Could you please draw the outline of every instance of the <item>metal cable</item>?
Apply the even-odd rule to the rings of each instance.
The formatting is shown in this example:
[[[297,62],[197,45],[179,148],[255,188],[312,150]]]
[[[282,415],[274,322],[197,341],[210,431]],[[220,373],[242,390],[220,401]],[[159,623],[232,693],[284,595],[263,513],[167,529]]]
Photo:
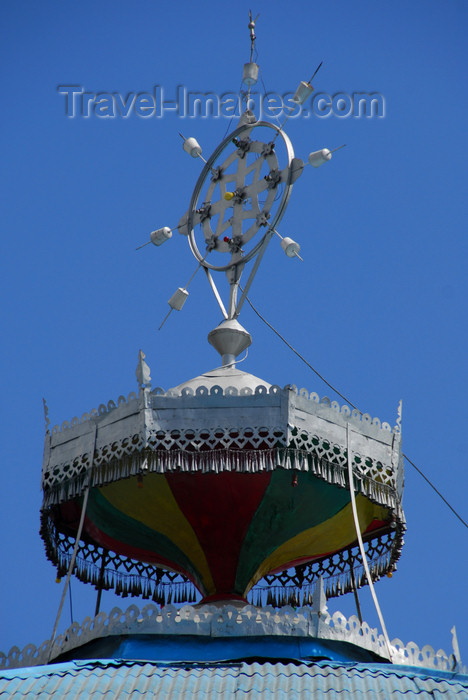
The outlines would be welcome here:
[[[246,300],[254,312],[301,360],[333,391],[339,396],[348,404],[362,415],[362,412],[345,396],[340,392],[331,384],[304,358],[258,311],[246,295]],[[404,458],[424,479],[428,484],[443,501],[466,528],[468,529],[468,524],[459,514],[430,480],[404,452],[403,455]]]
[[[73,616],[74,618],[73,612],[72,593],[71,580],[69,583],[69,597],[70,617],[70,624],[73,624]]]
[[[374,603],[379,619],[383,633],[390,661],[393,661],[392,656],[392,649],[383,617],[375,591],[368,564],[361,533],[356,504],[354,486],[351,451],[350,425],[348,421],[347,426],[347,460],[349,487],[351,499],[352,510],[356,533],[366,576]]]
[[[464,526],[468,528],[468,524],[458,513],[450,504],[441,493],[435,486],[416,465],[407,455],[403,453],[403,456],[413,467],[424,479],[438,495],[450,509],[453,513],[460,521]]]
[[[74,548],[67,575],[67,578],[64,587],[61,600],[55,622],[50,641],[50,645],[48,657],[48,662],[49,664],[52,654],[54,641],[63,607],[68,587],[75,563],[76,557],[84,523],[85,515],[90,487],[89,480],[84,496],[79,526],[76,536]]]
[[[322,381],[348,404],[362,415],[362,412],[345,396],[341,393],[322,376],[292,345],[268,322],[253,305],[247,295],[246,300],[254,312],[288,347],[312,370]],[[243,292],[242,287],[239,284],[239,286]]]

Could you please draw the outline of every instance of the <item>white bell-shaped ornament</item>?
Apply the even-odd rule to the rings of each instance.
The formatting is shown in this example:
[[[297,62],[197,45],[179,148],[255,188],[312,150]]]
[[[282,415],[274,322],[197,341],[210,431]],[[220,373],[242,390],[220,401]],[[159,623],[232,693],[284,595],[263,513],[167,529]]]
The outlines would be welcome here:
[[[300,245],[291,238],[289,237],[284,237],[281,241],[281,246],[287,256],[291,258],[294,257],[299,257]]]
[[[322,165],[330,160],[332,156],[332,154],[330,150],[326,148],[310,153],[308,158],[309,164],[316,168],[320,167]]]
[[[311,84],[304,82],[306,81],[301,81],[292,99],[295,103],[299,104],[303,104],[308,97],[310,96],[314,89]]]
[[[174,294],[171,297],[168,302],[171,308],[177,310],[181,310],[187,299],[189,294],[187,290],[182,288],[178,288]]]
[[[163,227],[150,233],[151,242],[156,246],[160,246],[172,237],[172,230],[168,227]]]
[[[183,145],[183,149],[190,155],[195,158],[199,157],[202,153],[202,149],[197,140],[193,137],[188,137],[190,138],[185,139]]]
[[[243,83],[249,86],[256,84],[258,79],[259,67],[256,63],[253,62],[244,64],[243,73]]]

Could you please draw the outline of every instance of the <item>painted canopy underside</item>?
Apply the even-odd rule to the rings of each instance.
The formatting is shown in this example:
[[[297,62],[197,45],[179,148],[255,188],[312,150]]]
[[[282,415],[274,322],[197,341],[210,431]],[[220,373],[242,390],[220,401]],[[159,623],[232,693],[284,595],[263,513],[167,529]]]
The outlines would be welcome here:
[[[210,473],[149,473],[140,484],[136,477],[119,481],[90,491],[85,522],[86,538],[103,547],[131,558],[174,570],[186,575],[205,597],[218,596],[245,596],[252,586],[266,574],[286,569],[290,566],[311,561],[348,547],[356,541],[349,492],[305,472],[294,475],[288,470],[278,469],[274,471],[249,474],[234,472]],[[356,497],[360,524],[363,534],[389,523],[390,509],[373,503],[361,494]],[[69,502],[59,507],[62,523],[68,528],[75,529],[79,516],[78,502]]]

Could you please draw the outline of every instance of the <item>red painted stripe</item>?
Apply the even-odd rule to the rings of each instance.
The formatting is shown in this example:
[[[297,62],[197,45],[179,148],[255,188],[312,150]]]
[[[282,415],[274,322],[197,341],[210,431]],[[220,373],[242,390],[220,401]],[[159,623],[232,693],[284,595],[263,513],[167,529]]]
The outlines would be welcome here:
[[[235,591],[235,582],[240,552],[246,534],[252,519],[263,497],[271,477],[271,472],[248,474],[233,472],[197,474],[167,473],[166,479],[179,506],[195,532],[206,557],[215,585],[217,594],[242,594],[244,591]]]
[[[156,556],[153,552],[126,544],[109,536],[99,528],[85,515],[82,538],[86,541],[103,547],[108,550],[138,561],[156,565],[173,571],[177,571],[183,574],[197,586],[199,582],[194,580],[194,576],[181,567],[176,567],[172,561],[160,556]],[[75,534],[78,528],[81,512],[81,507],[75,502],[71,501],[60,505],[60,509],[62,520]]]
[[[389,528],[389,522],[387,521],[380,520],[374,519],[369,525],[363,534],[364,535],[378,529],[385,528]]]

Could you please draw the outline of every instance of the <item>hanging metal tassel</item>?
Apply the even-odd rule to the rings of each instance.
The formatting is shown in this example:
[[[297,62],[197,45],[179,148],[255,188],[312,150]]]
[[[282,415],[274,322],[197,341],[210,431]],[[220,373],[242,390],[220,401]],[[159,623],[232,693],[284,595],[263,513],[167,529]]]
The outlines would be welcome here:
[[[126,579],[124,579],[122,583],[122,597],[124,598],[128,597],[128,583]]]

